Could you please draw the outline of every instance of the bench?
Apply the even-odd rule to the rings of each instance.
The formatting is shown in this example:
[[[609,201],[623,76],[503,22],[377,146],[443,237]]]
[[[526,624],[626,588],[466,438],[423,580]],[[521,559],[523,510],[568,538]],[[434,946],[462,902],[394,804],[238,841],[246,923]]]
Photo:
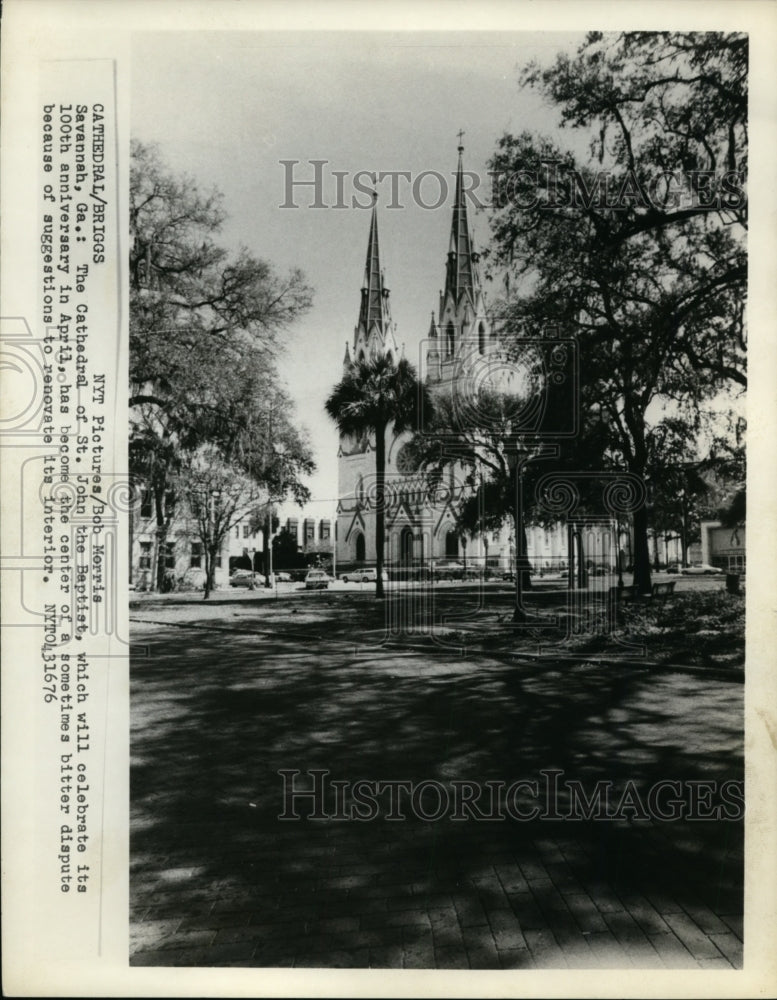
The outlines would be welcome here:
[[[653,583],[651,591],[651,599],[653,600],[660,599],[663,603],[666,599],[666,598],[673,595],[675,587],[675,581],[669,581],[671,582],[657,583]]]
[[[618,607],[628,604],[639,603],[647,603],[658,599],[663,603],[669,597],[673,595],[675,587],[675,581],[668,582],[652,584],[650,593],[640,593],[638,588],[633,585],[620,588],[616,586],[609,589],[610,601]]]
[[[644,606],[657,600],[663,604],[667,598],[673,595],[675,586],[675,581],[664,583],[656,583],[651,586],[650,592],[640,593],[639,588],[633,585],[619,588],[617,586],[609,588],[609,605],[614,616],[614,622],[618,625],[623,625],[623,610],[626,605],[639,605]]]
[[[611,601],[618,605],[633,603],[641,599],[637,586],[633,586],[614,587],[610,587],[609,592]]]

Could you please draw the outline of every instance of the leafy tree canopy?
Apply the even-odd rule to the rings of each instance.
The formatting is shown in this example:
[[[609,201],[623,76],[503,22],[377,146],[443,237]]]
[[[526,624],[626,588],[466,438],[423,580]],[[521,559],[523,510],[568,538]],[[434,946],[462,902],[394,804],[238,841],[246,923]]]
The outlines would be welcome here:
[[[590,138],[587,156],[578,156],[547,136],[504,135],[490,164],[499,192],[492,213],[491,262],[507,271],[507,293],[500,307],[503,340],[545,336],[552,326],[578,338],[581,358],[580,383],[583,410],[598,412],[610,431],[610,453],[635,475],[645,476],[650,462],[650,431],[655,409],[673,405],[693,422],[723,387],[746,385],[744,317],[746,282],[747,52],[746,37],[738,35],[641,34],[631,35],[590,34],[575,56],[560,55],[547,70],[532,64],[523,74],[524,84],[539,88],[560,113],[562,127],[583,130]],[[645,514],[635,517],[637,575],[640,586],[649,583]]]
[[[233,469],[236,484],[244,479],[253,483],[251,503],[290,496],[303,503],[310,495],[302,479],[315,468],[306,435],[295,427],[292,401],[279,385],[277,359],[285,344],[282,334],[310,307],[313,293],[299,270],[280,276],[270,263],[242,249],[232,254],[216,242],[225,217],[220,193],[202,191],[191,177],[174,177],[163,163],[156,147],[133,141],[131,151],[130,200],[130,471],[160,497],[172,489],[180,496],[202,491],[203,455],[211,455],[215,469]],[[170,523],[157,518],[157,532],[161,541]]]

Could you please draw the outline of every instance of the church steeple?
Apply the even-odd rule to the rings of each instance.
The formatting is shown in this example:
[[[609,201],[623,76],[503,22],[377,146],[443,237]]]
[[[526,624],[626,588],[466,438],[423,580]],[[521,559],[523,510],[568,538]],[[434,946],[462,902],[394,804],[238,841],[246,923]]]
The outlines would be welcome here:
[[[362,287],[358,322],[354,332],[353,351],[354,360],[359,360],[385,353],[397,358],[397,351],[390,309],[389,290],[385,285],[385,279],[380,262],[377,210],[377,193],[373,193],[373,203],[364,276]]]
[[[384,334],[390,322],[388,302],[389,292],[384,286],[384,278],[380,265],[377,211],[377,194],[373,194],[374,200],[370,228],[359,317],[359,326],[370,334],[373,324],[377,324],[380,333]]]
[[[458,160],[450,237],[446,265],[445,287],[440,295],[437,327],[430,330],[427,354],[427,372],[431,381],[449,381],[458,377],[460,364],[476,354],[487,354],[492,348],[493,339],[479,273],[479,254],[475,251],[468,221],[463,165],[463,132],[459,132]]]
[[[445,298],[450,294],[457,305],[463,293],[467,292],[474,303],[478,282],[476,266],[479,256],[473,250],[467,215],[466,196],[463,175],[463,147],[461,143],[462,132],[459,132],[459,140],[455,195],[446,271]]]

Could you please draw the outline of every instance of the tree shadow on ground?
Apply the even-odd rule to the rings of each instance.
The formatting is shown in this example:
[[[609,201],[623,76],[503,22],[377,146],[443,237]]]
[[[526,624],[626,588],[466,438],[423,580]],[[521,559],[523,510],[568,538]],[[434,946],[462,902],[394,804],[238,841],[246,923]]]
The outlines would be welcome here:
[[[679,781],[687,798],[691,783],[743,779],[741,687],[716,681],[574,664],[507,665],[484,658],[407,655],[314,640],[167,629],[138,636],[150,653],[132,662],[132,900],[134,915],[171,922],[166,946],[184,948],[200,934],[199,911],[239,917],[235,941],[251,940],[254,965],[285,965],[309,957],[312,964],[396,965],[399,946],[424,952],[433,933],[435,953],[455,957],[461,950],[461,925],[477,930],[483,909],[508,899],[516,935],[552,931],[557,941],[579,942],[581,932],[561,891],[649,898],[669,897],[681,906],[737,915],[742,909],[742,823],[730,821],[552,820],[455,821],[448,815],[430,823],[409,814],[401,821],[387,820],[385,810],[371,822],[277,818],[284,810],[282,769],[298,769],[297,788],[309,787],[314,768],[328,772],[324,812],[338,812],[331,780],[472,782],[542,780],[541,772],[556,769],[591,792],[598,781],[612,782],[616,802],[630,781],[643,793],[660,781]],[[409,903],[431,912],[454,906],[460,920],[430,928],[427,920],[396,920]],[[433,813],[436,800],[432,792],[423,800]],[[530,794],[519,806],[528,812],[534,800]]]

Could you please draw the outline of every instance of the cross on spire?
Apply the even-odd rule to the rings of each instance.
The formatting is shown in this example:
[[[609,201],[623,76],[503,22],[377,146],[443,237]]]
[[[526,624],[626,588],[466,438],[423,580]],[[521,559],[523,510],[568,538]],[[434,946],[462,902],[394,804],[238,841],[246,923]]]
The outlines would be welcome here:
[[[465,133],[462,129],[457,134],[459,142],[458,147],[458,151],[461,152],[463,151],[462,138]]]

